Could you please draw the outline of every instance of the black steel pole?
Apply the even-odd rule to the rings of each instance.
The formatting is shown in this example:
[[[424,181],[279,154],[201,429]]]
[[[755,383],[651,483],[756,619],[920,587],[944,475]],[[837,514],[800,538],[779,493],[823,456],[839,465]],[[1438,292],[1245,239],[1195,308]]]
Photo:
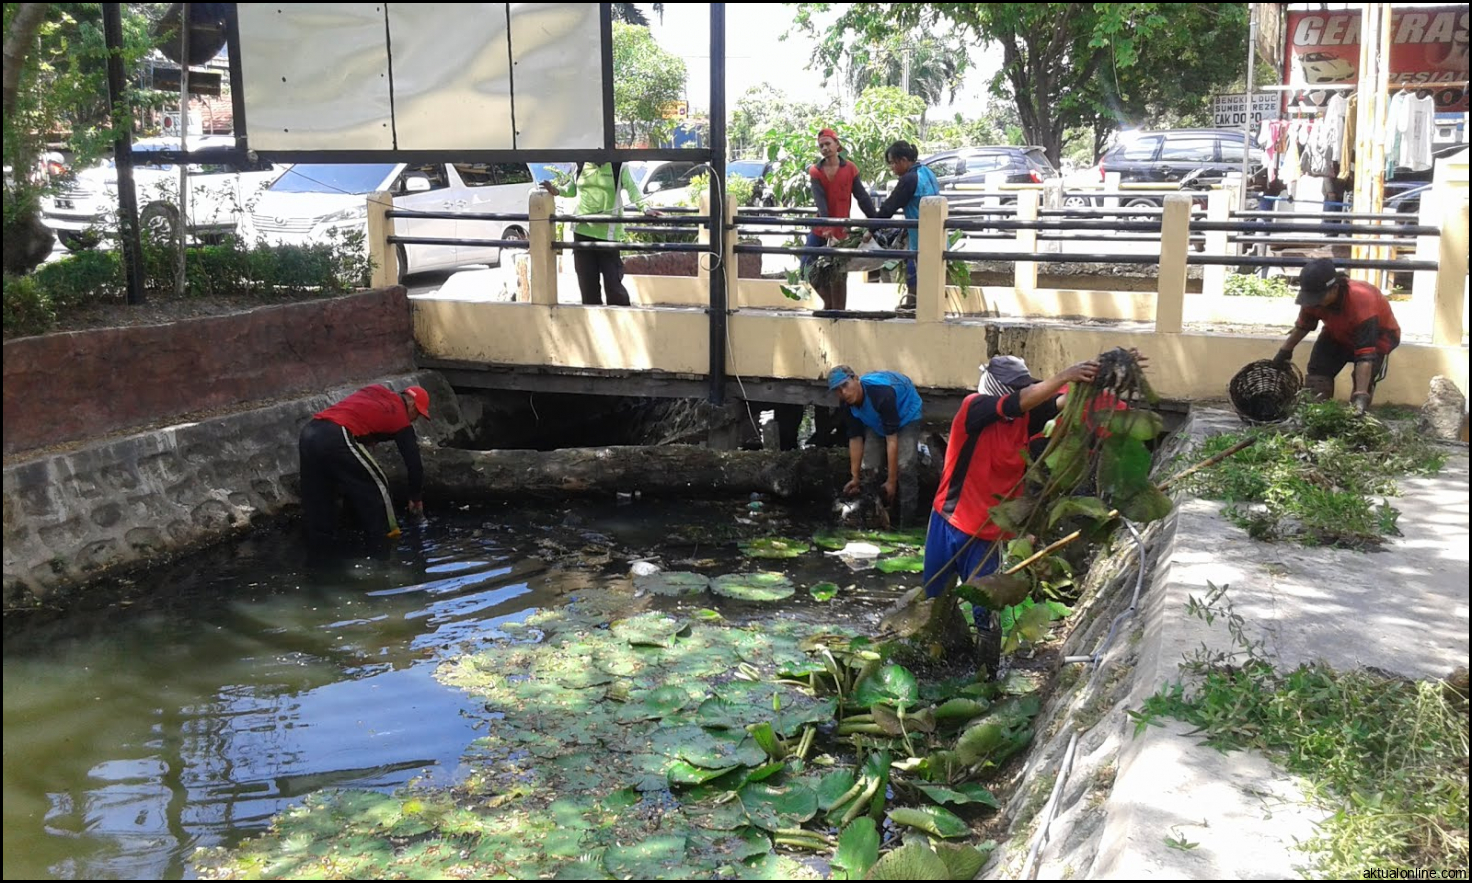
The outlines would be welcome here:
[[[710,70],[711,90],[709,115],[710,123],[710,192],[712,199],[710,225],[712,246],[720,258],[709,275],[710,291],[709,316],[710,340],[710,402],[718,406],[724,404],[726,379],[727,317],[728,298],[726,269],[724,265],[726,229],[726,107],[725,84],[726,36],[725,3],[712,3],[710,7]]]
[[[118,222],[120,242],[126,276],[127,304],[140,306],[146,299],[143,277],[141,239],[137,198],[133,173],[132,140],[132,114],[125,102],[124,94],[126,84],[122,53],[122,16],[120,3],[102,3],[105,42],[108,52],[108,83],[111,117],[115,134],[114,151],[118,182],[119,213]]]

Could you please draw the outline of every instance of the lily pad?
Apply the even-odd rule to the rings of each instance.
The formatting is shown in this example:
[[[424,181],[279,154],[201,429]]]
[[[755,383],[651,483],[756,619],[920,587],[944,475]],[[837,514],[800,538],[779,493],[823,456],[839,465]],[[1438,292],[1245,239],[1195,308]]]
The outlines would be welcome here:
[[[809,587],[809,593],[814,600],[818,602],[827,602],[832,600],[838,594],[838,587],[835,583],[829,582],[821,582]]]
[[[962,805],[976,803],[995,809],[1000,809],[999,801],[992,793],[977,783],[962,783],[953,788],[935,785],[917,785],[917,789],[936,802],[942,804]]]
[[[880,571],[884,573],[922,573],[924,568],[924,556],[896,556],[879,560],[875,566]]]
[[[935,844],[936,853],[946,865],[951,880],[973,880],[985,864],[995,846],[994,842],[988,841],[983,849],[964,844],[942,843]]]
[[[1102,447],[1099,459],[1098,475],[1099,489],[1113,499],[1127,499],[1135,495],[1148,485],[1151,462],[1151,455],[1143,443],[1127,436],[1114,436],[1107,440]]]
[[[831,551],[837,551],[842,549],[848,544],[848,537],[844,535],[835,533],[820,533],[814,535],[813,542],[821,549]]]
[[[778,537],[763,537],[741,542],[740,547],[743,553],[750,557],[770,559],[785,559],[798,557],[811,549],[808,542]]]
[[[960,818],[953,813],[941,807],[930,806],[919,808],[897,808],[890,811],[889,817],[896,824],[914,828],[944,839],[952,839],[966,836],[971,833],[969,826]]]
[[[822,777],[815,789],[818,799],[820,809],[826,812],[834,807],[840,798],[848,794],[856,783],[857,779],[853,769],[839,769],[828,773]]]
[[[945,880],[950,879],[947,864],[924,842],[910,842],[882,856],[869,871],[866,879],[875,880],[912,881]]]
[[[1000,610],[1020,603],[1031,592],[1031,581],[1025,573],[1008,574],[1004,573],[995,573],[976,579],[973,583],[963,584],[957,589],[957,593],[964,599],[976,604],[980,604],[992,610]]]
[[[801,784],[796,783],[780,786],[775,786],[763,782],[748,784],[742,787],[738,793],[742,804],[753,823],[768,830],[775,830],[795,827],[813,818],[818,809],[817,796],[813,790]]]
[[[670,768],[667,774],[671,785],[701,785],[740,768],[735,765],[710,769],[699,767],[684,761],[677,761]]]
[[[873,819],[863,815],[848,825],[840,835],[833,862],[835,879],[862,879],[878,859],[880,839]]]
[[[1138,523],[1145,523],[1166,517],[1173,507],[1169,497],[1155,487],[1147,485],[1120,504],[1121,513],[1127,518]]]
[[[1097,522],[1106,520],[1109,516],[1109,507],[1102,501],[1093,497],[1067,497],[1056,502],[1049,511],[1048,524],[1050,528],[1056,525],[1058,521],[1069,517],[1080,516],[1088,518]]]
[[[689,852],[698,853],[701,865],[715,865],[725,860],[734,861],[743,861],[765,855],[770,853],[772,846],[770,838],[765,832],[753,827],[744,827],[738,830],[723,830],[709,833],[697,832],[690,838]]]
[[[674,714],[685,708],[691,701],[690,695],[684,688],[669,685],[652,690],[634,692],[631,696],[630,702],[618,711],[618,717],[625,721],[635,721],[660,719]]]
[[[730,574],[715,578],[711,584],[712,591],[719,595],[739,600],[763,602],[772,602],[784,600],[792,596],[796,591],[791,581],[783,573],[769,572]]]
[[[685,861],[686,837],[682,834],[653,836],[639,843],[623,846],[610,847],[604,857],[605,869],[619,879],[654,879],[667,877]]]
[[[984,700],[962,697],[949,700],[937,707],[934,713],[938,721],[966,721],[979,716],[985,712],[989,706]]]
[[[860,680],[854,689],[853,702],[865,707],[880,703],[897,706],[901,705],[912,706],[919,701],[919,685],[914,675],[902,666],[891,664],[882,667],[873,674]]]
[[[611,630],[614,635],[634,646],[645,646],[668,647],[673,645],[676,636],[687,631],[690,627],[687,621],[657,612],[648,612],[613,623]]]
[[[648,575],[634,577],[633,584],[636,589],[664,596],[680,596],[700,594],[708,588],[710,581],[708,577],[697,573],[677,571],[670,572],[662,571]]]

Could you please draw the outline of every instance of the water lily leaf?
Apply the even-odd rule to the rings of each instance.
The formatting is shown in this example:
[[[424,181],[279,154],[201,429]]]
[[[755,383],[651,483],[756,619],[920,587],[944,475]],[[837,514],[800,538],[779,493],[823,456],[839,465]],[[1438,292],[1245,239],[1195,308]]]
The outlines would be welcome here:
[[[990,520],[1003,530],[1012,533],[1025,533],[1028,521],[1037,505],[1036,500],[1026,497],[1021,497],[992,506],[989,511]]]
[[[991,849],[985,851],[969,845],[940,842],[935,845],[936,853],[946,865],[951,880],[973,880],[985,864],[990,855]]]
[[[878,860],[880,838],[873,819],[863,815],[849,824],[840,835],[833,861],[834,879],[861,879]]]
[[[1036,604],[1025,610],[1015,621],[1015,630],[1026,641],[1035,643],[1046,637],[1049,631],[1049,626],[1053,619],[1053,610],[1045,604]]]
[[[756,741],[744,731],[739,729],[707,731],[711,740],[722,745],[722,751],[730,751],[735,762],[748,767],[758,767],[769,761],[768,755]]]
[[[1093,497],[1067,497],[1056,502],[1049,511],[1048,524],[1050,528],[1056,525],[1058,521],[1066,518],[1078,516],[1089,518],[1095,521],[1103,521],[1109,517],[1109,508],[1103,501]]]
[[[670,784],[683,786],[700,785],[740,768],[735,765],[710,769],[699,767],[684,761],[678,761],[669,768],[667,775]]]
[[[667,647],[672,646],[677,635],[687,633],[690,627],[687,621],[657,612],[649,612],[614,622],[610,630],[615,636],[634,646],[644,646]]]
[[[966,836],[971,833],[969,826],[960,818],[953,813],[941,807],[931,806],[919,808],[895,808],[890,811],[889,817],[896,824],[912,827],[940,838],[951,839]]]
[[[861,679],[855,686],[853,701],[861,706],[869,707],[877,703],[882,703],[895,706],[914,706],[919,700],[919,685],[914,675],[902,666],[894,664],[881,667],[872,674]]]
[[[832,697],[814,702],[803,696],[801,701],[784,706],[782,711],[777,714],[772,726],[776,733],[783,738],[791,736],[809,724],[821,724],[832,720],[837,712],[837,699]]]
[[[835,551],[843,549],[848,544],[848,537],[840,534],[832,533],[820,533],[814,535],[813,541],[819,548],[824,550]]]
[[[766,756],[775,759],[781,759],[785,757],[786,753],[771,723],[766,722],[753,725],[749,725],[747,729],[753,739],[761,748],[765,752]]]
[[[787,763],[778,761],[766,764],[750,771],[746,776],[743,784],[749,784],[755,782],[762,782],[781,772],[786,769]]]
[[[974,726],[965,731],[957,742],[955,750],[962,762],[968,765],[976,763],[1002,747],[1007,741],[1007,732],[1005,727],[998,722],[988,720]]]
[[[760,829],[748,826],[736,830],[724,830],[712,833],[696,833],[687,847],[692,852],[699,852],[699,864],[707,866],[715,865],[725,861],[743,861],[770,853],[772,846],[770,837]],[[739,809],[739,805],[732,803],[733,807]]]
[[[963,783],[952,788],[934,785],[916,785],[917,789],[936,802],[942,804],[962,805],[976,803],[1000,810],[1000,805],[996,797],[977,783]]]
[[[795,558],[811,550],[811,546],[807,542],[779,537],[762,537],[745,541],[740,544],[741,551],[749,557],[772,559],[780,559]]]
[[[636,589],[664,596],[679,596],[700,594],[709,587],[710,579],[698,573],[674,571],[661,571],[645,576],[635,576],[632,583]]]
[[[874,722],[885,734],[895,737],[900,737],[905,734],[906,728],[897,713],[887,705],[877,703],[868,707],[873,716]]]
[[[608,872],[621,879],[654,879],[667,877],[684,862],[686,846],[685,834],[673,835],[657,835],[635,844],[610,847],[604,855],[604,867]]]
[[[1143,443],[1127,436],[1115,436],[1108,439],[1102,447],[1099,458],[1098,481],[1100,491],[1113,499],[1127,499],[1136,494],[1148,485],[1151,462],[1150,453]]]
[[[1043,682],[1043,678],[1035,673],[1020,671],[1012,671],[1002,683],[1002,692],[1008,695],[1018,696],[1032,694],[1041,689]]]
[[[875,566],[877,570],[887,574],[903,572],[910,573],[922,573],[924,568],[924,556],[897,556],[879,560]]]
[[[559,880],[609,880],[616,879],[599,863],[587,860],[580,860],[563,866],[556,873],[553,878]]]
[[[839,799],[848,794],[855,784],[857,780],[855,772],[851,769],[839,769],[824,775],[816,787],[815,792],[818,796],[819,806],[825,812],[833,808]]]
[[[741,875],[742,879],[761,880],[774,880],[787,881],[813,878],[813,872],[805,865],[788,856],[770,853],[751,859],[744,863],[746,869]]]
[[[1031,557],[1035,551],[1033,542],[1028,537],[1017,537],[1007,542],[1007,560],[1020,561]]]
[[[792,583],[784,574],[771,572],[731,574],[718,577],[712,581],[711,588],[716,594],[739,600],[765,602],[779,601],[791,597],[796,591]]]
[[[946,701],[935,709],[935,717],[940,721],[965,721],[979,716],[987,710],[988,704],[983,700],[961,697]]]
[[[966,600],[979,604],[993,610],[998,610],[1018,604],[1029,595],[1031,588],[1031,581],[1026,573],[1007,574],[1003,573],[994,573],[962,585],[957,589],[957,593]]]
[[[1121,513],[1130,520],[1139,523],[1144,523],[1161,519],[1170,514],[1172,507],[1171,499],[1154,486],[1147,485],[1131,496],[1120,505]]]
[[[1143,442],[1152,441],[1165,431],[1163,420],[1159,414],[1153,411],[1133,409],[1113,412],[1107,424],[1109,433],[1116,436],[1124,436]]]
[[[663,718],[679,712],[691,702],[691,697],[684,688],[671,685],[633,694],[632,701],[621,712],[633,707],[640,716],[634,719],[650,719]]]
[[[909,842],[881,857],[870,870],[866,878],[870,880],[914,881],[950,880],[947,864],[924,842]]]
[[[776,786],[763,782],[744,785],[738,792],[740,801],[753,823],[767,830],[775,830],[794,827],[813,818],[818,809],[817,796],[813,790],[799,783]]]
[[[835,583],[829,582],[821,582],[809,587],[809,593],[814,600],[818,602],[827,602],[832,600],[838,594],[838,587]]]
[[[701,803],[686,800],[684,810],[691,823],[702,829],[718,831],[732,831],[746,828],[750,825],[744,808],[738,801],[729,801],[722,803]]]
[[[692,616],[698,620],[708,623],[718,622],[723,619],[722,615],[717,611],[709,608],[702,608],[693,612]]]
[[[718,696],[714,696],[704,700],[696,710],[696,721],[702,726],[721,729],[728,729],[743,726],[739,713],[738,706]]]
[[[1078,433],[1071,433],[1058,443],[1057,447],[1043,460],[1056,484],[1064,489],[1071,490],[1083,481],[1087,474],[1088,466],[1089,440],[1085,435]]]

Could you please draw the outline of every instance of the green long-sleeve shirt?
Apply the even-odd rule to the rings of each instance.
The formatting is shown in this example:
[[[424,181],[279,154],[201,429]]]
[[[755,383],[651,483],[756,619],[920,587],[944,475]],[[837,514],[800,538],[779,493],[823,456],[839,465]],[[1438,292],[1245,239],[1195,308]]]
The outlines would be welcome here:
[[[575,213],[579,215],[599,215],[620,214],[622,205],[615,191],[612,164],[585,163],[580,173],[560,193],[565,196],[578,196],[578,201]],[[618,225],[603,223],[579,223],[575,228],[576,233],[607,241],[618,241],[623,239],[622,228]],[[621,179],[622,189],[632,203],[644,210],[644,202],[626,164],[622,169]]]

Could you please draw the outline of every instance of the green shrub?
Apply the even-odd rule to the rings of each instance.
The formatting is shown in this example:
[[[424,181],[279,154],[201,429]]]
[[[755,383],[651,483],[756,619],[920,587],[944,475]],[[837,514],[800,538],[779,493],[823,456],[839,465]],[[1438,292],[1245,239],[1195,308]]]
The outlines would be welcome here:
[[[126,291],[124,275],[119,252],[113,251],[92,250],[78,253],[39,268],[33,276],[39,286],[44,290],[59,314],[97,304],[123,301]]]
[[[1249,274],[1233,274],[1226,278],[1225,293],[1230,296],[1273,297],[1294,297],[1297,293],[1284,277],[1278,276],[1265,279]]]
[[[33,276],[17,277],[6,275],[3,280],[3,328],[6,336],[26,336],[46,333],[55,325],[56,313],[49,297]]]

